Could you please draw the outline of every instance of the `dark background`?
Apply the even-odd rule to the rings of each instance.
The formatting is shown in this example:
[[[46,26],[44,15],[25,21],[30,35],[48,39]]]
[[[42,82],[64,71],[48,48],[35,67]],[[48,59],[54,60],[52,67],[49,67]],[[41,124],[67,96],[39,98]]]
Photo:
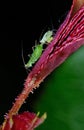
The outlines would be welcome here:
[[[32,46],[34,46],[35,42],[35,40],[39,41],[39,38],[43,31],[44,34],[46,30],[51,29],[54,27],[54,29],[58,29],[59,26],[62,22],[69,10],[72,2],[72,0],[59,0],[54,2],[53,0],[51,2],[51,0],[47,2],[40,0],[42,1],[36,2],[34,1],[30,1],[30,3],[10,3],[10,5],[5,7],[1,10],[1,14],[0,21],[1,19],[0,43],[0,122],[4,121],[3,120],[3,115],[5,115],[11,107],[13,102],[14,102],[15,97],[20,93],[23,87],[24,80],[26,79],[27,74],[23,64],[21,53],[22,53],[22,45],[23,43],[24,57],[26,62],[27,60],[27,55],[31,53],[32,51]],[[31,108],[31,100],[32,96],[30,94],[30,97],[27,102],[21,110],[23,111],[23,109],[32,111]]]

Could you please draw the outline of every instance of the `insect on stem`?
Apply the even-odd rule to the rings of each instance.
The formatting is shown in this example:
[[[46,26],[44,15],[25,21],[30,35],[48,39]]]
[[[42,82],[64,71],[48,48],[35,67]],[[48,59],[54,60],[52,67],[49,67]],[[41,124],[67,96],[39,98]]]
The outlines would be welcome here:
[[[46,43],[46,45],[50,43],[53,39],[53,31],[49,31],[51,30],[48,31],[44,34],[42,38],[39,42],[41,43],[39,44],[37,44],[36,40],[35,43],[35,47],[33,47],[33,52],[30,56],[30,58],[26,64],[25,63],[23,55],[23,49],[22,52],[22,57],[25,68],[28,69],[31,67],[32,67],[32,66],[36,61],[37,63],[37,61],[40,57],[43,51],[43,47]]]

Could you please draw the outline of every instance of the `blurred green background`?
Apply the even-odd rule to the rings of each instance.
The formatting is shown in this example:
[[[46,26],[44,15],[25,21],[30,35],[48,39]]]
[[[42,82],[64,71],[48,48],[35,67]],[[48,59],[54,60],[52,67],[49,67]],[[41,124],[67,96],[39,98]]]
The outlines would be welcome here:
[[[83,60],[84,54],[84,46],[83,46],[73,54],[61,65],[48,76],[40,86],[41,87],[42,87],[40,91],[38,89],[39,93],[37,92],[36,91],[35,97],[36,99],[33,105],[34,109],[34,111],[40,111],[42,115],[42,113],[47,112],[47,118],[44,123],[37,128],[35,129],[38,130],[83,130],[84,128],[84,58]]]

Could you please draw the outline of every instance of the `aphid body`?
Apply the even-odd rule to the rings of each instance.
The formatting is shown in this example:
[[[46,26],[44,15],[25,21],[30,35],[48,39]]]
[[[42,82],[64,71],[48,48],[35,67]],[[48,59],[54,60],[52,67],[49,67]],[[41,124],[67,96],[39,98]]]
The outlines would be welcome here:
[[[29,61],[28,61],[26,65],[25,63],[25,68],[27,69],[33,66],[31,65],[34,64],[40,57],[42,53],[43,49],[43,45],[41,44],[37,44],[39,45],[36,45],[34,50],[33,51],[33,52],[30,57]]]

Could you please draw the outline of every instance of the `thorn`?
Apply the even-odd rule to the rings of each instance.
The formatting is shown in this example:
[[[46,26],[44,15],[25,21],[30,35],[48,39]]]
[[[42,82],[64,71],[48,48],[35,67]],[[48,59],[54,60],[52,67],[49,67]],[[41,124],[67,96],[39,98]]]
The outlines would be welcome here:
[[[32,94],[35,92],[31,91]]]
[[[5,113],[4,118],[7,119],[8,119],[8,113]]]

